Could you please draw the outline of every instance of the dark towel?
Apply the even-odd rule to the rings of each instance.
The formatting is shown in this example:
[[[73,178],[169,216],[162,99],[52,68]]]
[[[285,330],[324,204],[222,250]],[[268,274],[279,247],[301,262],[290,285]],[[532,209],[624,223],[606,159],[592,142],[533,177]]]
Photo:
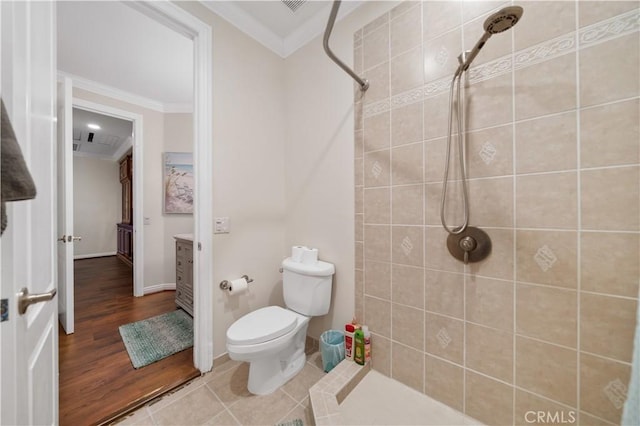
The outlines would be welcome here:
[[[5,208],[5,203],[11,201],[17,201],[35,198],[36,192],[35,185],[24,160],[3,101],[0,100],[1,106],[1,129],[0,133],[1,137],[0,146],[0,180],[1,184],[0,197],[0,234],[3,233],[7,225],[7,220]]]

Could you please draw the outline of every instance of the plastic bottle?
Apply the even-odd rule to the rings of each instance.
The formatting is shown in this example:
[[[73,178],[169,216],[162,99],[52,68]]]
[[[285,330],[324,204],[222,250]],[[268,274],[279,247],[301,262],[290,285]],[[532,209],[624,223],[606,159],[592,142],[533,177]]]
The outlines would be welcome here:
[[[361,365],[365,365],[365,344],[364,333],[362,329],[359,329],[354,332],[354,360],[357,364]]]
[[[349,360],[353,360],[353,343],[354,333],[356,329],[353,323],[347,323],[345,326],[344,343],[345,341],[345,358]]]
[[[371,334],[369,330],[368,331],[368,326],[363,325],[362,328],[364,339],[364,348],[365,360],[365,364],[370,362],[371,358]]]

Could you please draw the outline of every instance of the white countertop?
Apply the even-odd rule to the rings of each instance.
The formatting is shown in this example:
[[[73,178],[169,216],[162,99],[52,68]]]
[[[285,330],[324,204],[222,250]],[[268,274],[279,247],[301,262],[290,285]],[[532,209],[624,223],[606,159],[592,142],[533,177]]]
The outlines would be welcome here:
[[[178,239],[190,241],[193,241],[193,234],[191,233],[189,234],[177,234],[173,236],[174,239]]]

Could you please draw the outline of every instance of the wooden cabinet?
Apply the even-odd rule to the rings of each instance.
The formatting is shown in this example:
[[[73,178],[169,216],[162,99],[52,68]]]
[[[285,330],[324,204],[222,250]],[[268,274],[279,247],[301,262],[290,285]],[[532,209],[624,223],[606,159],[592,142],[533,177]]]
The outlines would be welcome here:
[[[193,316],[193,243],[192,241],[176,237],[176,304]]]
[[[133,266],[133,220],[132,177],[132,156],[127,154],[120,162],[120,179],[122,190],[122,206],[121,223],[117,224],[117,257],[130,266]]]

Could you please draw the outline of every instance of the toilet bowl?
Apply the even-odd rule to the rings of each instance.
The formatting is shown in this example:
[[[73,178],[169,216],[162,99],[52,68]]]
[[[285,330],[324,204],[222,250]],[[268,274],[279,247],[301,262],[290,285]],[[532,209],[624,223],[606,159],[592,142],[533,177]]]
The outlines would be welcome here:
[[[234,322],[227,330],[227,351],[231,359],[250,363],[247,388],[252,394],[265,395],[273,392],[302,370],[306,360],[305,349],[306,335],[309,322],[312,316],[324,315],[328,312],[330,303],[332,280],[335,269],[333,264],[317,261],[310,264],[303,264],[290,258],[283,260],[283,292],[286,308],[278,306],[268,306],[249,313]]]
[[[277,389],[298,373],[304,366],[306,360],[305,349],[306,334],[310,318],[296,312],[276,306],[269,306],[252,312],[239,319],[227,330],[227,350],[231,359],[250,363],[249,377],[247,388],[252,394],[263,395],[271,393]]]

